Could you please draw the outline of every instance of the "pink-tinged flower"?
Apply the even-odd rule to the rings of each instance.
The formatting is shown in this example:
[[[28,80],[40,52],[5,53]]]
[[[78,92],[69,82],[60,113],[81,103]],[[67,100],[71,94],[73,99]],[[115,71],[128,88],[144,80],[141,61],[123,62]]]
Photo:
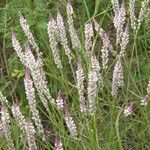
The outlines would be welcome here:
[[[25,56],[24,52],[23,52],[20,44],[16,37],[15,33],[12,33],[12,44],[14,48],[14,49],[16,52],[19,58],[23,65],[24,64],[25,65],[26,64],[25,60]]]
[[[85,23],[85,32],[84,30],[85,36],[85,49],[88,54],[92,48],[93,44],[93,40],[92,42],[93,38],[92,40],[93,36],[94,32],[93,34],[93,28],[91,23],[87,23],[86,25]]]
[[[133,30],[136,30],[137,28],[137,19],[135,15],[135,0],[129,0],[129,8],[130,16],[131,26]]]
[[[63,150],[63,146],[60,139],[58,131],[55,138],[55,150]]]
[[[146,95],[141,101],[141,105],[143,106],[147,106],[148,104],[148,95]]]
[[[70,3],[71,2],[68,2],[67,7],[67,12],[68,22],[67,20],[69,27],[69,31],[71,39],[72,45],[73,48],[79,50],[80,52],[81,48],[81,44],[76,32],[76,31],[73,24],[73,15],[72,17],[73,13],[73,8]]]
[[[64,100],[63,99],[61,90],[60,89],[57,95],[56,103],[57,107],[59,110],[63,110],[64,108]]]
[[[15,149],[12,137],[11,136],[11,132],[10,121],[10,117],[5,105],[2,103],[1,112],[2,117],[1,115],[1,117],[3,129],[4,135],[7,141],[7,146],[8,150],[15,150]]]
[[[114,13],[115,12],[119,10],[119,4],[118,0],[111,0],[112,5]]]
[[[116,30],[117,28],[116,39],[116,44],[117,46],[120,42],[123,32],[123,28],[125,21],[126,17],[126,13],[125,0],[122,0],[122,4],[117,18],[116,21],[117,22],[116,27],[117,27]]]
[[[122,36],[121,47],[120,55],[121,57],[125,55],[125,50],[129,42],[129,21],[128,21],[124,32]]]
[[[59,11],[57,13],[57,24],[59,32],[61,45],[62,45],[64,49],[67,56],[68,56],[69,62],[70,64],[72,59],[72,54],[70,49],[68,45],[68,41],[67,38],[64,24],[63,19]]]
[[[112,46],[108,36],[104,30],[104,29],[100,27],[96,20],[94,20],[94,26],[96,31],[98,32],[99,30],[99,34],[102,41],[103,47],[104,48],[109,49],[110,52],[114,55],[116,55],[116,53],[113,49],[113,46]]]
[[[39,52],[39,48],[35,41],[35,40],[32,33],[30,32],[30,28],[28,24],[27,23],[26,19],[24,17],[21,13],[20,11],[19,13],[19,18],[20,24],[24,32],[27,37],[30,44],[32,45],[33,49],[35,49],[38,55],[40,55]]]
[[[141,3],[142,7],[141,5],[141,8],[137,22],[138,22],[137,29],[138,30],[139,30],[144,19],[145,15],[145,13],[149,5],[148,5],[150,0],[143,0]]]
[[[44,106],[49,113],[49,108],[48,104],[47,99],[51,101],[51,103],[54,103],[54,101],[51,96],[50,93],[49,89],[48,89],[46,77],[45,73],[43,69],[43,63],[41,57],[37,57],[37,59],[36,61],[32,53],[29,45],[27,43],[25,46],[26,52],[25,50],[26,59],[26,63],[28,68],[30,69],[31,73],[34,83],[35,86],[38,92],[38,94]]]
[[[35,133],[36,133],[33,125],[32,122],[28,121],[27,123],[26,121],[26,130],[28,142],[29,150],[37,150],[37,147],[35,137]]]
[[[56,23],[54,19],[52,18],[51,18],[48,24],[48,28],[46,29],[48,29],[48,33],[50,45],[53,55],[55,63],[57,66],[57,68],[62,68],[61,60],[60,57],[57,45],[58,44],[57,41],[56,37],[57,39],[56,33],[58,32],[57,29],[58,28]]]
[[[80,106],[80,111],[85,113],[86,111],[86,104],[84,94],[84,83],[85,77],[84,79],[84,74],[81,61],[79,61],[77,65],[77,69],[76,73],[77,79],[77,86],[79,98]]]
[[[98,77],[97,76],[97,72],[95,70],[91,69],[88,75],[88,94],[89,108],[89,113],[90,115],[94,115],[96,111],[96,100],[97,86]]]
[[[119,10],[115,12],[115,15],[113,20],[114,26],[117,30],[118,24],[118,20],[119,14]]]
[[[102,90],[103,88],[104,84],[103,86],[103,80],[101,72],[100,74],[101,68],[99,62],[94,54],[92,54],[91,57],[91,69],[96,71],[98,80],[98,85]]]
[[[76,126],[70,112],[67,104],[66,103],[67,102],[64,102],[65,104],[65,121],[70,133],[72,137],[76,139],[77,137],[77,133]]]
[[[114,68],[113,74],[112,89],[112,93],[111,91],[112,96],[115,96],[113,97],[117,96],[118,90],[118,88],[123,86],[124,85],[123,74],[123,70],[121,62],[121,58],[119,56],[116,63],[116,64]]]
[[[26,121],[24,116],[23,116],[21,111],[17,100],[15,101],[17,102],[13,102],[13,104],[11,110],[14,117],[17,121],[19,124],[20,128],[25,135],[26,131]]]
[[[124,112],[125,117],[126,117],[132,114],[133,110],[133,104],[135,103],[131,103],[130,105],[125,107]]]
[[[96,31],[98,32],[99,30],[99,34],[102,41],[103,46],[102,47],[102,51],[101,49],[102,57],[101,55],[102,59],[102,63],[103,69],[107,69],[108,65],[109,55],[109,50],[114,56],[116,53],[113,49],[113,47],[110,43],[110,41],[106,33],[99,25],[95,19],[94,21],[94,26]]]
[[[33,86],[33,82],[31,78],[30,77],[30,72],[29,68],[26,68],[26,73],[24,81],[26,96],[28,100],[31,112],[32,112],[32,119],[33,119],[38,130],[38,133],[41,134],[43,141],[45,141],[45,138],[43,126],[41,122],[40,115],[39,117],[39,112],[36,106],[35,91],[34,87]]]

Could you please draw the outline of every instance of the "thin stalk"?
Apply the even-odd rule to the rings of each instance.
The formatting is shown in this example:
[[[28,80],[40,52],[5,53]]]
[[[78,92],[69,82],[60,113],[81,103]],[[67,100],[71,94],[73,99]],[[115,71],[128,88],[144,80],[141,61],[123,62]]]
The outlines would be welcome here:
[[[119,131],[119,120],[122,110],[121,110],[118,115],[117,117],[115,127],[116,125],[116,133],[117,139],[119,146],[120,150],[124,150],[121,139]]]

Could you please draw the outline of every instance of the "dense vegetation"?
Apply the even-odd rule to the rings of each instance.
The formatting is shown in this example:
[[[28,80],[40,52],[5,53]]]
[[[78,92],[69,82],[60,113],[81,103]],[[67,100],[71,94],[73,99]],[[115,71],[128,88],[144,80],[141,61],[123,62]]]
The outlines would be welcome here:
[[[66,9],[68,2],[65,0],[58,0],[54,1],[48,0],[0,0],[0,88],[0,102],[1,108],[0,131],[0,149],[55,149],[60,150],[61,146],[65,149],[75,150],[80,150],[84,149],[95,150],[125,149],[146,150],[150,149],[150,145],[149,141],[150,135],[150,111],[149,107],[150,93],[150,84],[148,85],[150,78],[150,54],[149,50],[150,46],[150,26],[149,0],[144,0],[136,1],[135,10],[133,16],[140,17],[141,8],[144,7],[141,25],[136,19],[136,25],[133,24],[131,5],[130,0],[125,2],[119,2],[118,11],[113,2],[118,2],[114,0],[97,0],[93,1],[89,0],[75,0],[70,2],[73,8]],[[73,19],[73,25],[68,19],[69,14]],[[62,17],[64,22],[65,34],[62,24]],[[22,48],[20,52],[17,43],[19,43]],[[148,5],[144,6],[143,1]],[[30,30],[25,26],[29,25]]]

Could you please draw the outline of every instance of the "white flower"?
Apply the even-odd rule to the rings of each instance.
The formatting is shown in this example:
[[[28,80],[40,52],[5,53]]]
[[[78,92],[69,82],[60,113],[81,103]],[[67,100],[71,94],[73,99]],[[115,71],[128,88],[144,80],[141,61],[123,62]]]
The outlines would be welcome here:
[[[132,114],[133,110],[133,103],[132,103],[128,106],[126,106],[125,110],[124,108],[124,113],[125,117],[126,117]]]
[[[121,62],[121,58],[119,56],[118,59],[114,68],[113,76],[112,87],[112,93],[111,91],[112,96],[117,96],[118,90],[118,88],[123,86],[124,85],[123,76],[123,70]]]
[[[147,106],[148,104],[148,95],[146,95],[141,101],[141,105],[143,106]]]
[[[97,87],[97,83],[98,79],[97,76],[97,72],[94,70],[90,70],[89,74],[88,75],[88,94],[89,108],[89,113],[90,115],[94,115],[96,111],[96,99]]]

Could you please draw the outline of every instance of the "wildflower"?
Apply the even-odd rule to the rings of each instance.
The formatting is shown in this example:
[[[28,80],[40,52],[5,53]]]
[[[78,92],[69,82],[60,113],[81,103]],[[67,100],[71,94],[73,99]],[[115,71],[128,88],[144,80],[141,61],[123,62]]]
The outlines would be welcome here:
[[[107,58],[109,53],[109,51],[114,55],[116,55],[116,53],[113,49],[113,46],[112,46],[110,41],[106,33],[99,25],[95,19],[94,22],[94,26],[96,31],[98,32],[99,30],[99,34],[103,44],[102,51],[103,55],[104,55],[104,51],[107,55],[107,56],[102,56],[102,61],[103,59],[102,63],[103,61],[102,65],[103,63],[103,68],[107,68],[107,64],[106,66],[108,59],[109,58]]]
[[[123,86],[124,85],[123,76],[123,70],[121,62],[121,58],[119,57],[114,68],[113,76],[112,87],[112,93],[111,91],[112,96],[117,96],[118,90],[118,88]]]
[[[135,0],[130,0],[129,3],[129,10],[130,14],[131,26],[133,30],[136,30],[137,26],[137,19],[135,15]]]
[[[96,111],[96,101],[95,103],[96,99],[97,87],[97,82],[98,80],[96,71],[91,69],[88,75],[88,93],[89,107],[89,113],[90,115],[94,115],[94,114]]]
[[[81,61],[79,61],[77,67],[76,75],[77,77],[77,86],[79,98],[80,106],[80,111],[85,113],[86,111],[86,106],[84,94],[84,78],[85,80],[84,75]]]
[[[22,49],[19,42],[16,37],[15,33],[12,33],[12,44],[15,50],[16,51],[19,58],[23,65],[24,64],[25,66],[25,55],[22,51]]]
[[[86,52],[88,52],[89,53],[91,49],[93,44],[92,41],[93,36],[94,32],[93,34],[93,28],[91,23],[87,23],[86,25],[85,23],[85,32],[84,30],[85,36],[85,48]]]
[[[143,106],[147,106],[148,104],[148,95],[146,95],[141,101],[141,105]]]
[[[8,150],[15,150],[14,144],[11,136],[11,131],[10,122],[10,118],[7,110],[4,104],[2,104],[1,111],[2,116],[1,117],[2,122],[2,126],[5,137],[7,141],[7,144]]]
[[[45,138],[43,126],[41,122],[40,115],[39,117],[39,112],[36,107],[35,92],[35,90],[33,86],[33,82],[30,77],[30,71],[28,67],[26,70],[26,75],[24,81],[25,89],[27,98],[29,102],[30,109],[32,113],[32,119],[33,119],[38,130],[38,131],[42,136],[43,141],[45,141]]]
[[[40,56],[38,56],[36,62],[37,68],[39,71],[39,77],[41,77],[41,83],[39,83],[43,86],[41,86],[43,89],[43,94],[47,97],[48,101],[49,99],[52,104],[56,103],[54,101],[54,100],[51,95],[49,89],[47,85],[46,75],[43,68],[44,65],[42,60]]]
[[[32,33],[30,31],[29,25],[28,25],[26,20],[22,14],[20,13],[22,12],[19,12],[19,16],[20,24],[24,32],[28,39],[30,44],[32,45],[33,49],[35,49],[38,55],[40,55],[39,52],[39,48],[35,41],[35,40]]]
[[[36,88],[38,92],[38,94],[44,106],[49,113],[49,109],[47,99],[51,100],[51,103],[55,102],[54,101],[51,96],[49,90],[47,86],[47,83],[45,73],[42,67],[43,67],[43,63],[41,59],[41,57],[38,57],[36,61],[32,53],[29,45],[27,44],[25,45],[26,53],[25,51],[26,59],[27,67],[30,69],[33,80]]]
[[[35,137],[35,130],[33,125],[32,122],[28,121],[27,123],[26,121],[26,126],[27,128],[26,129],[28,142],[29,150],[37,150],[37,147]]]
[[[132,114],[133,110],[133,103],[132,103],[128,106],[126,106],[125,110],[124,108],[124,113],[125,117],[126,117]]]
[[[120,10],[116,21],[118,22],[116,25],[117,32],[116,35],[116,44],[117,46],[120,42],[123,32],[123,26],[125,22],[126,16],[126,15],[125,0],[122,0],[122,5]]]
[[[57,25],[54,19],[52,18],[51,18],[48,24],[48,32],[50,45],[54,58],[55,63],[57,66],[57,68],[62,68],[62,66],[59,53],[57,46],[56,34],[54,34],[58,31],[56,31]]]
[[[59,32],[60,37],[60,41],[65,51],[65,52],[69,59],[69,63],[71,63],[72,58],[72,54],[70,48],[69,48],[67,39],[66,34],[65,28],[64,24],[63,19],[59,11],[57,13],[57,24]]]
[[[18,122],[21,129],[23,133],[26,133],[26,122],[25,118],[22,114],[17,101],[15,102],[13,102],[12,109],[11,107],[12,113],[13,115]]]
[[[68,22],[70,35],[71,37],[72,45],[74,49],[78,49],[80,52],[81,48],[81,44],[77,35],[75,28],[74,29],[72,14],[73,16],[73,9],[70,3],[68,3],[67,6],[67,10]]]
[[[113,22],[115,29],[117,29],[118,23],[119,11],[119,10],[115,12],[115,16],[114,17]]]
[[[77,137],[77,133],[76,126],[70,112],[68,107],[65,101],[65,121],[70,133],[72,137],[76,139]]]
[[[147,87],[147,94],[150,95],[150,80]]]
[[[56,103],[57,107],[59,110],[63,110],[64,108],[64,100],[63,99],[61,90],[60,89],[57,95]]]
[[[101,69],[100,65],[95,55],[93,53],[91,56],[91,69],[96,71],[98,80],[98,84],[101,89],[102,89],[104,85],[103,84],[102,74],[100,73]]]
[[[122,36],[121,47],[120,55],[123,56],[125,55],[125,51],[126,47],[129,42],[129,20],[126,26],[125,31]]]
[[[63,146],[60,139],[59,134],[58,132],[57,132],[55,140],[55,150],[63,150],[63,147],[61,146]]]
[[[138,22],[137,29],[138,30],[139,30],[143,20],[144,20],[145,13],[147,9],[149,2],[149,0],[143,0],[141,3],[142,6],[141,7],[140,13],[137,21]]]
[[[111,1],[113,8],[114,12],[118,11],[119,9],[119,4],[118,0],[111,0]]]

